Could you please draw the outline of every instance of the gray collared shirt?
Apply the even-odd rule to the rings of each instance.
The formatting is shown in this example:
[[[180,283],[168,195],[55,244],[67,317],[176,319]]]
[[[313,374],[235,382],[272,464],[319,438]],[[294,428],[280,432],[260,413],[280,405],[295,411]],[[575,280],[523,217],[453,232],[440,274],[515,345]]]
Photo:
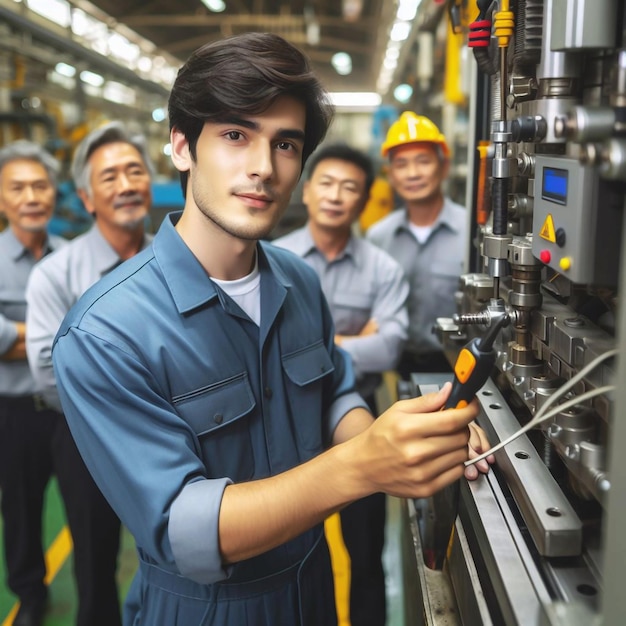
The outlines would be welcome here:
[[[357,379],[357,388],[363,397],[371,396],[381,380],[381,372],[395,368],[407,337],[408,327],[408,317],[406,305],[408,294],[408,284],[399,265],[386,253],[362,238],[351,236],[343,252],[331,262],[316,247],[307,225],[272,242],[278,246],[290,250],[305,260],[317,273],[330,308],[337,334],[354,336],[342,342],[341,347],[350,354]],[[356,337],[370,318],[375,318],[379,326],[378,333],[362,337]]]
[[[26,302],[25,291],[29,276],[37,261],[32,254],[15,236],[12,230],[9,226],[5,231],[0,233],[0,356],[9,351],[15,343],[18,335],[15,322],[26,322]],[[31,395],[35,392],[36,386],[26,359],[8,361],[0,360],[0,395],[14,397]],[[62,246],[66,241],[60,237],[49,234],[44,251],[44,255]]]
[[[410,230],[407,213],[404,208],[395,211],[370,227],[366,234],[367,239],[389,253],[402,267],[409,281],[410,293],[408,305],[410,325],[407,351],[416,354],[441,350],[441,346],[432,329],[438,317],[450,317],[456,312],[455,293],[458,289],[460,275],[465,271],[466,248],[468,243],[468,213],[464,207],[445,197],[443,207],[426,242],[421,245]]]
[[[56,388],[56,382],[52,364],[51,351],[54,338],[66,314],[88,288],[94,284],[101,278],[122,263],[120,257],[103,236],[95,222],[89,231],[74,239],[60,250],[42,260],[33,270],[28,281],[26,292],[26,299],[28,304],[27,315],[26,347],[30,368],[39,390],[51,406],[61,410]],[[151,243],[151,236],[145,235],[142,249]]]

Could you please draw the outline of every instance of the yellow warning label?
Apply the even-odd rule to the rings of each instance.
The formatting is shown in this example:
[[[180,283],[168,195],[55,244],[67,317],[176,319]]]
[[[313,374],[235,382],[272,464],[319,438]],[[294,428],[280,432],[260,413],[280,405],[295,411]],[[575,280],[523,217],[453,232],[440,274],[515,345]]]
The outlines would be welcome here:
[[[554,223],[553,219],[551,214],[548,214],[540,231],[539,236],[546,240],[556,244],[556,237]]]

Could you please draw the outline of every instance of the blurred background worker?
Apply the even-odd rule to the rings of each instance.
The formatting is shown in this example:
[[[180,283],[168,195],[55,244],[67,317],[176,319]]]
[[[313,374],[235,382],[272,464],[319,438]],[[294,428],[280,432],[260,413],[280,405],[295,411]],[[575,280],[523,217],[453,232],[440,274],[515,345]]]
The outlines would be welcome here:
[[[378,415],[375,398],[375,390],[381,382],[381,372],[395,368],[407,336],[408,320],[406,305],[408,286],[401,268],[388,254],[361,238],[353,235],[353,228],[368,199],[374,177],[372,163],[367,155],[344,144],[334,144],[319,149],[311,157],[308,168],[308,177],[303,187],[303,202],[307,208],[308,222],[304,227],[274,241],[275,245],[291,250],[301,257],[317,272],[335,324],[335,343],[348,352],[351,357],[357,379],[357,389],[369,405],[373,415]],[[385,582],[382,561],[385,519],[385,494],[378,493],[353,503],[341,511],[342,535],[351,560],[350,619],[352,626],[385,626]]]
[[[146,151],[143,137],[132,135],[120,122],[112,122],[91,132],[77,148],[72,165],[72,173],[78,193],[86,209],[94,218],[94,224],[89,231],[73,240],[59,252],[48,257],[33,270],[27,286],[27,300],[28,306],[26,343],[28,358],[33,374],[48,404],[61,411],[51,357],[53,339],[66,313],[85,291],[103,276],[148,245],[151,239],[144,231],[144,223],[151,206],[151,178],[152,166]],[[60,481],[75,549],[75,571],[79,593],[78,626],[113,626],[121,623],[118,593],[115,577],[120,539],[120,522],[94,483],[79,454],[64,418],[58,435],[66,452],[65,462],[71,470],[68,482]]]
[[[36,385],[28,366],[25,347],[26,287],[29,274],[37,261],[64,243],[63,239],[47,234],[47,225],[54,211],[56,179],[59,169],[59,163],[38,145],[21,139],[0,149],[0,209],[8,223],[7,229],[0,234],[0,487],[8,586],[20,601],[20,608],[13,623],[18,626],[41,625],[48,592],[44,580],[46,571],[42,545],[42,512],[45,490],[55,464],[64,460],[56,455],[55,434],[58,423],[57,415],[47,408],[36,392]]]
[[[409,339],[397,369],[403,378],[408,378],[411,372],[443,372],[451,369],[432,329],[437,317],[452,316],[456,309],[454,296],[463,267],[468,230],[466,209],[444,196],[442,186],[449,171],[449,151],[445,138],[436,125],[429,119],[411,112],[405,112],[390,127],[381,149],[382,157],[389,157],[389,181],[405,205],[370,227],[367,233],[368,239],[385,250],[400,263],[410,284],[409,309]]]

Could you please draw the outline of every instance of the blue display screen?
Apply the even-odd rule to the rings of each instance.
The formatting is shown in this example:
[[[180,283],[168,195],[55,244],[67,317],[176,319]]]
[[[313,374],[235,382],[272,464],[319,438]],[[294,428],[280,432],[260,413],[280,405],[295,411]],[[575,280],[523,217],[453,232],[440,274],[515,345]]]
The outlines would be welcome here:
[[[567,201],[568,171],[562,169],[543,167],[543,174],[542,198],[564,205]]]

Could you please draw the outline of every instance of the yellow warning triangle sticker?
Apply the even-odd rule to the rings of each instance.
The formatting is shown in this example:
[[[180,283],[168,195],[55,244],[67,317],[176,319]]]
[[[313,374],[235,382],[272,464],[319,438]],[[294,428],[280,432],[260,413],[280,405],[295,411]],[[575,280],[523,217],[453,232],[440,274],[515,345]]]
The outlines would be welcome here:
[[[556,243],[556,237],[554,223],[553,219],[551,214],[548,214],[540,231],[539,234],[540,237],[553,243]]]

